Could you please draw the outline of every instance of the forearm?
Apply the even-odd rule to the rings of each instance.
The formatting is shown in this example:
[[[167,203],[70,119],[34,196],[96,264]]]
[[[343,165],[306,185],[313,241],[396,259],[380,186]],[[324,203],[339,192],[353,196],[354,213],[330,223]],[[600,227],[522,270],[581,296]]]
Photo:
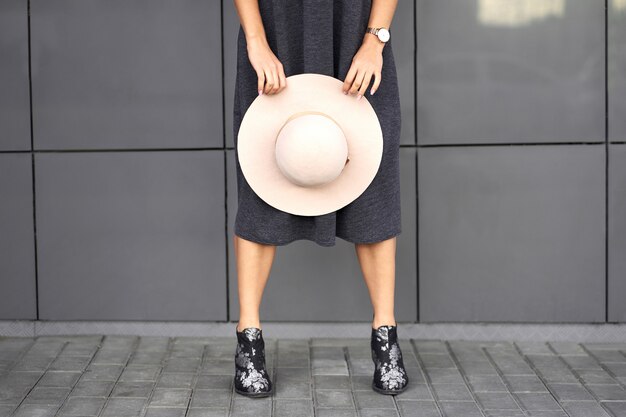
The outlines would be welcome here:
[[[397,5],[398,0],[372,0],[371,5],[371,9],[368,23],[368,27],[384,27],[390,29]],[[375,35],[368,33],[364,33],[363,39],[363,43],[370,43],[378,45],[382,48],[385,45],[379,41]]]
[[[238,14],[240,22],[247,40],[249,42],[255,40],[266,42],[266,36],[259,8],[258,0],[233,0]]]

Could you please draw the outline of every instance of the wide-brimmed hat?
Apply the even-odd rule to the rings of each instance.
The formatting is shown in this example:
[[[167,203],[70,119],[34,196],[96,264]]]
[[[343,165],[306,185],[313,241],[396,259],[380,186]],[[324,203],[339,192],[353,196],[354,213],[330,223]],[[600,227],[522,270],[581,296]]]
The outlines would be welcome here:
[[[382,159],[383,135],[379,120],[371,104],[364,95],[360,100],[342,91],[343,82],[335,77],[314,73],[304,73],[287,77],[287,87],[280,92],[272,95],[263,94],[256,97],[244,114],[237,137],[237,152],[240,165],[246,180],[257,195],[271,206],[289,213],[308,216],[327,214],[348,205],[365,191],[376,175]]]

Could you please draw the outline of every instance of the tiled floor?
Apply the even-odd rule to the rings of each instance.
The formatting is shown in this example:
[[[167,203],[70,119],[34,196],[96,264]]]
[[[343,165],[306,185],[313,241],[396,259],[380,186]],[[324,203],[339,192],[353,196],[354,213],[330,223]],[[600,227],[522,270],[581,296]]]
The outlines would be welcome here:
[[[149,417],[252,416],[364,416],[449,416],[475,417],[554,416],[587,417],[626,416],[626,343],[520,342],[490,342],[399,339],[410,378],[410,389],[396,396],[379,395],[370,388],[373,369],[368,339],[273,339],[265,336],[267,361],[277,391],[272,397],[252,399],[233,393],[235,338],[95,336],[41,336],[36,338],[0,337],[0,416],[99,416],[108,417],[143,416]]]

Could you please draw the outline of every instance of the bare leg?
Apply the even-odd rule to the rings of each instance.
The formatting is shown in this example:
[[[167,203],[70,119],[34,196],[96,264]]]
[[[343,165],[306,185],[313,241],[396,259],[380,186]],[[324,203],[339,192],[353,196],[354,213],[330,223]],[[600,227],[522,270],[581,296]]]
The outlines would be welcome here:
[[[395,267],[396,245],[397,236],[383,241],[370,244],[355,244],[355,248],[360,264],[361,268],[370,296],[374,311],[374,318],[372,324],[372,328],[376,329],[380,325],[396,325],[394,309]]]
[[[244,239],[234,234],[234,244],[237,263],[238,287],[238,292],[240,308],[240,317],[237,327],[237,332],[249,327],[254,327],[261,328],[259,310],[262,299],[263,292],[269,277],[277,246],[261,244]]]

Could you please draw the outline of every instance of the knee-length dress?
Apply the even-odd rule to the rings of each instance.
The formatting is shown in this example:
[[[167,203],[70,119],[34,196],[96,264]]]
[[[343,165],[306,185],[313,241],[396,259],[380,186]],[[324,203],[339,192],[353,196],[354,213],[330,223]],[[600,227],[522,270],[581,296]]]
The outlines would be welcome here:
[[[321,246],[335,246],[337,237],[352,243],[374,243],[401,234],[399,148],[401,121],[399,92],[391,39],[383,49],[383,62],[381,82],[374,95],[369,94],[374,82],[373,76],[364,97],[370,102],[379,119],[383,134],[383,153],[379,170],[368,188],[355,200],[334,212],[316,216],[304,216],[291,214],[270,206],[253,191],[243,175],[237,153],[237,137],[242,119],[249,106],[258,95],[258,77],[248,58],[245,34],[240,24],[237,45],[237,70],[234,97],[234,113],[233,124],[236,161],[238,202],[234,233],[242,238],[263,244],[284,245],[299,239],[311,240]],[[318,73],[333,76],[343,82],[350,67],[353,58],[361,45],[370,16],[371,0],[258,0],[261,16],[269,46],[283,66],[286,76],[303,73]]]

